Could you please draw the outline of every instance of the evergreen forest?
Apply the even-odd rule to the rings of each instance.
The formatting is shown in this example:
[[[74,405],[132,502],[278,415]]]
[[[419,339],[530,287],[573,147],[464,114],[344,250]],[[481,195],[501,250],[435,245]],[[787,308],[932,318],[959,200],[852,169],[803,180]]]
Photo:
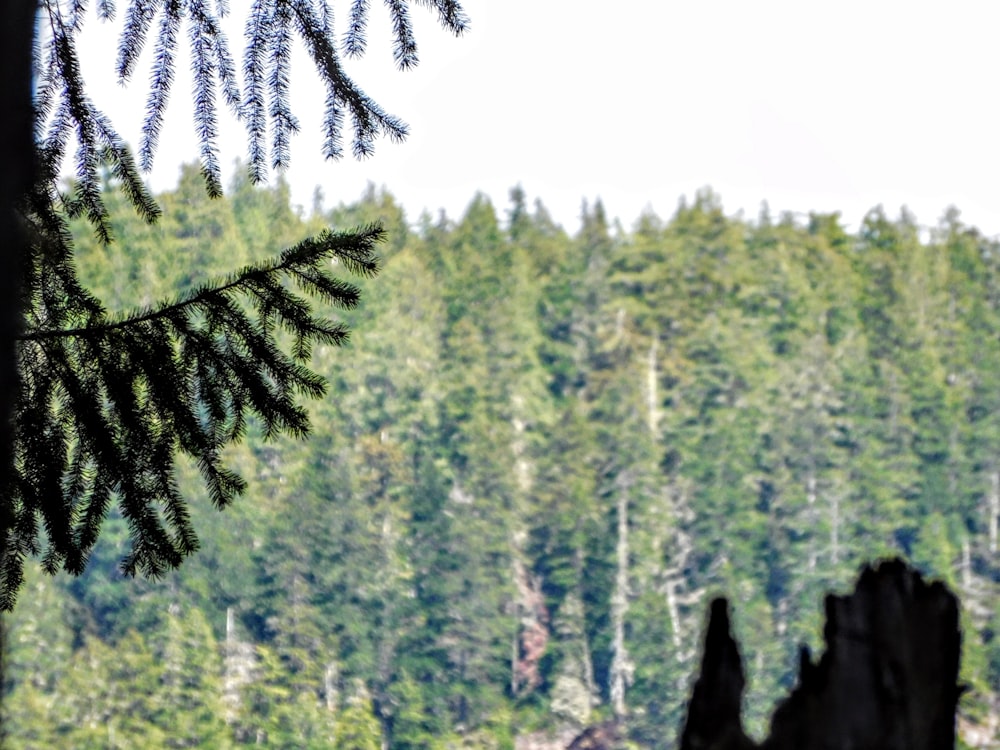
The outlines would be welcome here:
[[[874,207],[851,233],[838,214],[731,216],[709,189],[681,201],[669,220],[647,213],[629,228],[607,217],[600,201],[583,204],[579,231],[568,233],[518,187],[502,207],[476,194],[462,216],[406,216],[388,191],[371,187],[358,201],[333,208],[293,206],[285,182],[262,188],[237,175],[223,198],[208,198],[198,166],[188,166],[175,190],[159,195],[163,218],[148,226],[109,177],[104,188],[116,242],[104,245],[82,217],[74,225],[78,274],[109,310],[124,312],[168,299],[319,232],[381,223],[388,231],[379,276],[364,280],[359,309],[333,312],[353,330],[348,347],[316,346],[312,365],[331,382],[327,397],[309,403],[311,436],[267,438],[255,422],[225,460],[250,482],[245,495],[222,513],[213,508],[193,463],[178,468],[202,547],[178,569],[154,580],[123,577],[118,563],[130,553],[126,520],[111,514],[83,575],[48,577],[31,564],[15,611],[6,618],[2,740],[5,750],[64,748],[322,748],[409,750],[559,748],[586,726],[619,716],[629,748],[673,748],[698,659],[707,607],[713,595],[729,596],[749,678],[746,713],[752,734],[763,736],[773,703],[793,686],[801,643],[820,650],[824,594],[849,589],[862,563],[897,554],[954,589],[964,608],[960,734],[969,747],[1000,737],[1000,242],[964,225],[953,207],[931,229]]]

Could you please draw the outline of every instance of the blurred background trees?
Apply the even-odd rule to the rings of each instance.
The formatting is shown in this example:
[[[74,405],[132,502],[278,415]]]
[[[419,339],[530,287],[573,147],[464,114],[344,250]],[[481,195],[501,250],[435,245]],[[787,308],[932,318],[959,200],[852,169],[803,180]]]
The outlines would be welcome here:
[[[113,514],[81,578],[30,576],[27,596],[11,616],[4,704],[5,747],[108,746],[109,731],[131,746],[165,747],[182,735],[190,745],[334,746],[338,738],[395,748],[510,747],[516,734],[566,732],[622,712],[628,738],[639,747],[668,747],[678,728],[711,594],[730,595],[749,677],[749,728],[761,734],[773,700],[791,687],[800,642],[817,646],[823,593],[848,587],[861,563],[881,554],[901,554],[960,593],[965,624],[963,726],[995,727],[1000,679],[996,476],[993,388],[1000,355],[999,246],[949,213],[929,232],[875,209],[853,234],[833,215],[744,219],[725,215],[720,198],[704,190],[667,220],[648,214],[629,230],[608,221],[599,203],[584,208],[581,230],[570,236],[516,190],[504,217],[480,195],[461,218],[406,217],[384,189],[317,217],[289,205],[284,187],[236,186],[214,203],[185,184],[159,202],[187,202],[174,220],[149,228],[121,204],[112,219],[133,241],[107,246],[85,240],[87,226],[78,220],[80,270],[89,286],[111,300],[119,288],[152,295],[182,283],[192,269],[177,253],[156,253],[162,267],[142,278],[150,247],[215,225],[228,238],[218,263],[309,233],[316,224],[350,225],[377,219],[399,228],[378,282],[361,281],[365,304],[341,318],[355,330],[349,367],[335,366],[330,347],[316,346],[312,365],[332,380],[328,398],[309,404],[314,439],[263,441],[260,422],[249,421],[247,440],[227,449],[226,460],[250,480],[247,496],[219,515],[199,486],[195,467],[182,465],[180,482],[204,547],[179,570],[158,581],[122,580],[116,564],[128,545],[127,527]],[[83,668],[103,698],[84,702]],[[113,684],[127,672],[132,691],[127,705]],[[174,716],[174,736],[161,717]]]

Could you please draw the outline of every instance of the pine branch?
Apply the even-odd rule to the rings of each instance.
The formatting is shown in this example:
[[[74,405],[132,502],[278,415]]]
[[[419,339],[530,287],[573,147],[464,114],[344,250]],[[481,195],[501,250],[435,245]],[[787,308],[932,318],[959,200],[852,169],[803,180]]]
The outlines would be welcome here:
[[[264,88],[269,50],[268,31],[271,25],[273,6],[268,0],[254,0],[248,15],[245,32],[247,43],[243,68],[245,83],[243,98],[244,117],[249,139],[249,166],[251,181],[255,183],[263,180],[266,175],[267,149],[266,144],[267,123],[266,100]]]
[[[188,21],[193,77],[195,123],[201,149],[202,172],[210,195],[222,192],[217,147],[216,87],[220,89],[228,106],[247,127],[250,176],[255,183],[264,179],[268,166],[280,169],[287,167],[291,137],[300,128],[289,101],[289,68],[293,30],[297,31],[309,49],[327,91],[324,124],[324,156],[339,159],[346,112],[354,123],[352,152],[359,158],[370,154],[379,135],[400,141],[408,134],[404,122],[384,112],[345,75],[340,64],[328,0],[254,0],[246,20],[242,94],[235,75],[236,67],[220,22],[228,10],[223,0],[129,0],[117,51],[116,72],[122,83],[131,79],[145,44],[155,28],[155,47],[138,160],[141,169],[150,170],[175,74],[178,35],[183,21]],[[56,53],[47,65],[39,65],[40,116],[45,121],[54,110],[53,93],[62,94],[66,111],[53,118],[47,146],[62,155],[68,123],[75,125],[79,145],[76,168],[77,196],[71,207],[86,214],[102,241],[110,241],[97,178],[99,145],[91,124],[102,115],[86,99],[76,60],[75,37],[86,8],[86,0],[69,0],[66,22],[59,0],[46,0],[43,4],[51,30],[51,43]],[[408,0],[384,0],[393,27],[393,56],[399,68],[408,69],[419,62]],[[370,0],[352,0],[342,49],[349,58],[364,54]],[[469,21],[455,0],[418,0],[418,4],[436,11],[441,25],[457,36],[467,30]],[[97,0],[97,16],[107,20],[115,14],[112,0]],[[265,141],[268,128],[272,133],[270,154]]]
[[[37,181],[18,207],[34,238],[24,265],[24,332],[18,340],[18,367],[22,385],[14,411],[14,462],[0,481],[0,497],[10,510],[0,574],[0,609],[12,608],[27,555],[40,555],[44,569],[82,572],[108,510],[116,504],[128,525],[133,549],[122,562],[124,571],[158,575],[195,549],[198,543],[173,477],[177,452],[193,457],[213,503],[222,508],[245,488],[244,480],[222,465],[222,448],[246,434],[249,414],[259,418],[265,436],[306,434],[309,424],[298,397],[322,395],[326,382],[305,365],[316,342],[343,343],[349,334],[345,325],[315,315],[306,296],[345,309],[358,304],[358,287],[330,275],[327,262],[336,258],[348,272],[369,277],[378,271],[373,246],[382,239],[382,230],[372,226],[355,235],[326,233],[288,249],[277,260],[248,267],[171,302],[115,317],[78,281],[67,219],[83,215],[103,244],[113,240],[102,191],[109,171],[131,205],[145,221],[154,222],[160,213],[139,172],[151,168],[174,78],[181,25],[189,23],[195,119],[207,192],[221,194],[216,93],[247,127],[252,181],[262,181],[269,165],[286,166],[292,134],[299,129],[289,99],[289,53],[295,33],[304,40],[325,86],[324,156],[341,157],[344,126],[351,118],[355,156],[370,154],[378,137],[405,138],[406,124],[386,113],[342,71],[328,0],[253,0],[246,24],[242,92],[220,20],[227,13],[226,0],[127,0],[115,68],[121,82],[130,80],[151,34],[156,34],[144,123],[136,161],[110,121],[90,100],[82,77],[75,40],[88,8],[88,0],[41,0],[41,23],[46,26],[34,48]],[[385,0],[394,28],[394,58],[403,69],[417,62],[408,0]],[[355,57],[364,51],[369,1],[353,0],[343,53]],[[455,0],[417,0],[457,35],[469,23]],[[73,181],[61,188],[62,171],[74,138]],[[115,15],[114,0],[94,0],[99,19]],[[286,352],[278,345],[279,328],[288,344]]]
[[[292,134],[298,132],[299,125],[291,110],[289,94],[292,33],[291,25],[293,17],[290,3],[286,0],[274,0],[275,9],[272,19],[269,62],[270,72],[268,83],[270,90],[270,103],[269,114],[271,118],[273,132],[272,143],[272,168],[283,169],[287,168],[290,157],[290,141]]]
[[[122,84],[131,77],[146,40],[148,30],[163,0],[130,0],[119,44],[116,69],[119,80]]]
[[[218,159],[218,129],[215,94],[216,74],[215,56],[212,47],[212,25],[206,14],[200,0],[188,0],[191,19],[190,27],[191,63],[194,82],[194,117],[201,155],[201,169],[209,196],[215,198],[222,196],[221,168]]]
[[[404,70],[415,66],[418,62],[416,41],[414,36],[407,3],[403,0],[384,0],[389,11],[393,27],[394,39],[393,52],[394,60],[399,68]]]
[[[332,40],[306,0],[292,0],[299,29],[327,89],[327,111],[323,122],[326,133],[325,153],[328,158],[340,153],[336,146],[339,142],[342,119],[341,109],[349,111],[354,123],[354,140],[351,150],[358,159],[372,154],[374,139],[381,134],[395,141],[402,141],[407,136],[407,128],[402,121],[385,113],[381,108],[358,88],[342,69]]]
[[[372,277],[379,271],[373,246],[385,240],[385,231],[381,226],[373,225],[354,233],[334,233],[326,231],[285,251],[276,259],[248,265],[219,282],[206,284],[172,302],[129,315],[113,321],[93,323],[76,328],[28,331],[18,336],[18,341],[36,341],[54,338],[80,337],[99,338],[116,330],[162,319],[169,319],[210,304],[232,292],[254,293],[254,285],[286,273],[310,293],[319,296],[324,303],[337,305],[347,309],[355,308],[360,298],[357,288],[328,275],[325,271],[316,269],[319,263],[336,258],[353,274]],[[276,289],[272,294],[285,293]]]
[[[168,0],[160,22],[160,29],[156,45],[145,116],[139,150],[140,163],[144,171],[151,169],[153,156],[157,147],[163,119],[174,77],[174,62],[177,40],[181,21],[179,0]],[[123,69],[119,67],[119,74],[123,79],[131,69]],[[125,36],[123,32],[120,50],[125,49]],[[134,66],[134,60],[129,63]]]
[[[418,4],[438,10],[439,21],[443,28],[450,31],[456,35],[460,35],[469,29],[470,22],[461,5],[457,0],[417,0]]]
[[[343,46],[346,56],[353,58],[358,58],[364,55],[367,47],[366,33],[370,6],[369,0],[353,0],[349,18],[349,26],[344,38]]]
[[[250,265],[214,284],[207,284],[174,301],[114,319],[76,282],[68,236],[39,234],[28,290],[33,300],[28,330],[19,340],[19,361],[23,386],[15,416],[16,455],[13,474],[5,478],[4,496],[15,510],[8,555],[0,567],[0,607],[13,601],[25,555],[41,554],[44,569],[81,572],[113,502],[130,528],[131,550],[121,562],[125,574],[161,575],[197,548],[197,539],[175,477],[176,453],[193,457],[214,505],[227,506],[246,486],[241,477],[222,465],[222,447],[244,436],[248,411],[259,419],[266,439],[282,433],[304,437],[310,426],[298,396],[319,397],[326,391],[325,380],[305,366],[314,342],[343,344],[348,335],[345,325],[317,316],[302,293],[348,310],[358,304],[359,289],[329,273],[333,261],[360,275],[373,275],[379,269],[374,246],[385,238],[382,227],[371,226],[354,233],[325,232],[285,250],[277,259]],[[278,346],[277,327],[292,334],[287,353]]]

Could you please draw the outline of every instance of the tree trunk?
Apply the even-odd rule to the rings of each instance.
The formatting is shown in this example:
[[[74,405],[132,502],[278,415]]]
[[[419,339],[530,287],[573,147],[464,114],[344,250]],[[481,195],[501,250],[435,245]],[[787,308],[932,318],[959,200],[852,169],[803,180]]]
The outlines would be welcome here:
[[[34,116],[32,98],[32,53],[37,5],[36,0],[7,0],[0,22],[0,100],[3,105],[3,115],[0,119],[0,142],[6,150],[0,175],[0,237],[4,243],[0,256],[0,471],[4,476],[10,471],[13,460],[13,440],[12,417],[19,385],[16,361],[16,339],[22,328],[21,296],[23,265],[26,261],[28,241],[16,207],[34,183],[36,168],[33,132]],[[13,526],[13,510],[5,491],[0,488],[0,584],[6,579],[5,564],[7,559],[8,531]],[[0,685],[4,682],[6,623],[0,613]]]
[[[614,717],[621,719],[626,713],[625,694],[626,686],[631,683],[632,667],[625,645],[625,619],[628,601],[628,488],[627,483],[620,483],[618,488],[617,509],[617,526],[616,571],[615,586],[611,603],[611,614],[613,631],[612,650],[612,661],[610,669],[610,695]]]
[[[26,256],[27,242],[17,207],[35,180],[33,128],[34,118],[32,99],[32,51],[37,4],[34,0],[10,0],[6,3],[0,27],[0,99],[5,114],[0,119],[0,143],[7,149],[0,174],[0,234],[5,244],[0,260],[0,386],[3,410],[0,420],[0,449],[4,467],[10,462],[11,442],[10,417],[18,382],[16,369],[15,340],[21,329],[23,316],[20,307],[21,271]]]
[[[33,133],[34,117],[32,98],[32,52],[37,5],[36,0],[7,0],[0,23],[0,100],[3,106],[3,115],[0,119],[0,142],[6,150],[0,175],[0,235],[4,244],[0,257],[0,472],[9,473],[13,458],[12,414],[19,386],[16,361],[16,339],[22,329],[23,315],[21,294],[23,266],[27,258],[28,241],[18,207],[34,183],[36,167]],[[13,510],[5,493],[0,498],[0,582],[6,578],[3,566],[7,555],[8,531],[13,523]],[[0,631],[0,679],[3,673],[2,636]]]
[[[651,438],[654,442],[658,436],[659,413],[658,402],[658,381],[659,377],[657,365],[657,350],[658,340],[655,334],[651,338],[650,347],[647,358],[647,382],[646,386],[647,406],[647,423]]]
[[[816,519],[817,483],[814,468],[810,466],[806,482],[807,514],[807,523],[809,527],[814,528],[816,523]],[[815,536],[811,536],[808,544],[808,570],[812,573],[816,567],[818,555],[817,547],[818,541]]]
[[[591,708],[599,704],[598,689],[594,670],[593,659],[586,630],[586,616],[582,583],[584,579],[584,563],[583,550],[578,546],[574,551],[574,564],[576,585],[574,593],[579,605],[579,641],[581,645],[581,657],[583,661],[583,676]]]
[[[224,707],[224,719],[229,726],[236,726],[240,720],[243,689],[253,682],[256,659],[253,645],[239,640],[235,631],[235,619],[233,609],[227,606],[226,615],[226,637],[224,649],[224,665],[222,702]]]
[[[830,531],[831,563],[836,566],[840,561],[839,529],[840,523],[840,501],[839,490],[833,488],[829,491],[830,503]]]
[[[738,646],[730,634],[727,602],[719,598],[712,603],[700,676],[694,686],[681,741],[681,750],[912,750],[953,750],[955,741],[955,714],[960,690],[957,685],[960,649],[958,602],[942,583],[926,584],[916,572],[897,559],[863,571],[853,596],[828,596],[826,602],[827,621],[824,634],[828,649],[817,665],[803,648],[798,685],[774,712],[770,735],[759,747],[744,734],[740,715],[744,678]]]
[[[1000,472],[995,471],[990,475],[991,487],[987,500],[987,522],[988,530],[989,550],[991,554],[996,554],[998,547],[998,521],[1000,521]]]

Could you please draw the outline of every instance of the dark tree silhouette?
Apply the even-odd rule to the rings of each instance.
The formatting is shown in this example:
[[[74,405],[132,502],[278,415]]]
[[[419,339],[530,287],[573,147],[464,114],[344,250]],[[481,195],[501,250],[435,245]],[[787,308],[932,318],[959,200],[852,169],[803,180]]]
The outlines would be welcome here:
[[[27,255],[28,239],[16,208],[30,189],[35,176],[35,168],[32,132],[34,119],[32,101],[32,44],[37,6],[35,0],[12,0],[6,6],[0,29],[0,60],[4,74],[0,78],[0,101],[4,102],[4,115],[0,120],[0,142],[6,150],[3,169],[0,173],[0,234],[5,245],[0,257],[0,466],[7,467],[12,462],[14,436],[11,418],[18,391],[15,339],[21,331],[21,269]],[[0,560],[6,560],[8,531],[12,527],[13,507],[6,499],[0,499]]]
[[[111,121],[91,102],[81,76],[75,41],[89,12],[87,0],[10,2],[2,26],[5,170],[1,186],[7,244],[3,267],[2,385],[5,433],[0,434],[3,470],[0,491],[0,609],[13,607],[26,556],[40,555],[44,569],[81,572],[110,507],[116,504],[130,529],[131,551],[123,561],[124,572],[156,575],[177,564],[198,545],[174,477],[174,457],[182,451],[195,459],[213,502],[222,508],[244,488],[244,481],[221,463],[221,447],[243,435],[249,414],[257,416],[269,437],[281,432],[305,434],[309,425],[298,396],[320,397],[326,383],[306,366],[315,342],[342,343],[348,334],[344,326],[315,314],[310,300],[351,308],[358,300],[358,288],[328,273],[333,257],[349,272],[372,275],[378,269],[374,247],[383,234],[377,226],[346,234],[324,233],[284,251],[277,259],[245,268],[180,298],[123,316],[112,316],[78,281],[68,220],[83,215],[103,242],[113,241],[101,192],[102,174],[109,172],[139,214],[152,223],[160,212],[138,173],[151,165],[173,80],[177,50],[185,30],[192,60],[194,115],[206,188],[213,197],[222,192],[217,146],[218,97],[247,127],[250,177],[256,181],[287,164],[290,138],[298,128],[288,90],[290,53],[295,36],[303,40],[326,90],[323,155],[340,158],[346,129],[354,156],[370,154],[378,137],[405,138],[406,125],[377,106],[343,71],[342,58],[365,53],[369,2],[354,0],[338,37],[329,0],[249,0],[245,25],[246,48],[240,73],[223,30],[224,3],[205,0],[127,0],[115,67],[122,83],[133,78],[142,48],[151,43],[154,51],[138,163]],[[386,0],[393,27],[395,61],[402,70],[418,63],[408,0]],[[456,35],[467,29],[467,18],[456,0],[420,0]],[[107,22],[116,16],[112,0],[95,0],[96,15]],[[72,157],[75,175],[67,190],[61,182],[61,168]],[[280,349],[276,335],[280,329],[291,333],[290,352]]]
[[[926,584],[917,572],[898,559],[863,570],[853,595],[827,597],[824,637],[828,648],[817,664],[803,648],[798,683],[788,698],[781,702],[773,713],[769,737],[758,746],[745,735],[740,718],[744,678],[738,646],[730,634],[728,603],[720,598],[712,603],[700,674],[693,688],[680,744],[681,750],[858,750],[952,750],[955,744],[955,718],[960,689],[958,683],[961,640],[957,598],[941,583]]]

